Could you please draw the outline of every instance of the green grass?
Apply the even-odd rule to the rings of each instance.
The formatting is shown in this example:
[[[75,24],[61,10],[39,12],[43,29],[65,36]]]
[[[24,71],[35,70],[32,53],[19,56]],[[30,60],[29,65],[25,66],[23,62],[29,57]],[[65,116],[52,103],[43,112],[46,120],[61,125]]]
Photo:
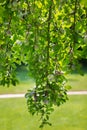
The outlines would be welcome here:
[[[55,108],[55,110],[52,114],[50,118],[51,123],[53,124],[52,127],[47,126],[42,130],[87,130],[87,95],[79,95],[77,96],[69,96],[69,101],[68,101],[63,105],[58,108]],[[33,117],[29,114],[27,109],[26,100],[23,98],[15,98],[11,99],[0,99],[0,130],[41,130],[38,128],[40,123],[39,121],[39,117],[35,116]],[[26,93],[28,89],[34,86],[35,85],[33,80],[30,78],[28,76],[26,71],[20,69],[17,74],[18,77],[20,82],[15,88],[14,86],[6,87],[0,86],[0,94],[7,93]],[[69,83],[72,87],[71,91],[72,90],[87,90],[87,81],[86,83],[87,77],[87,73],[83,76],[81,76],[77,74],[73,73],[75,74],[69,74],[67,77],[69,80],[68,84]]]
[[[4,94],[15,93],[26,93],[28,89],[29,89],[35,86],[34,80],[28,76],[28,73],[26,69],[24,68],[26,67],[19,67],[19,69],[17,71],[17,77],[19,81],[19,82],[20,83],[15,86],[10,85],[9,87],[0,85],[0,94]]]
[[[34,80],[29,77],[28,74],[28,73],[24,66],[20,67],[19,67],[17,71],[17,76],[19,80],[20,83],[16,86],[12,86],[12,85],[8,88],[7,86],[3,87],[4,86],[0,86],[0,94],[9,93],[26,93],[28,89],[33,87],[34,86],[35,86]],[[69,74],[67,77],[68,81],[68,85],[69,83],[72,87],[71,90],[87,90],[87,69],[84,70],[85,74],[86,75],[82,76],[79,74],[75,74],[77,73]]]
[[[33,87],[34,85],[35,87],[35,84],[33,80],[31,78],[27,77],[25,76],[27,75],[23,75],[19,74],[18,76],[19,76],[20,83],[16,86],[10,86],[9,89],[6,85],[5,87],[1,86],[0,87],[0,94],[7,93],[26,93],[28,89]],[[68,84],[70,84],[72,88],[70,89],[71,91],[74,90],[72,91],[79,90],[87,90],[87,74],[86,74],[83,76],[82,76],[78,74],[69,74],[67,77],[68,81],[69,79]]]
[[[28,89],[33,87],[34,85],[35,87],[35,84],[33,80],[29,78],[30,79],[24,79],[24,81],[21,77],[20,82],[17,86],[13,86],[11,85],[10,87],[4,86],[5,87],[1,86],[0,87],[0,94],[7,93],[26,93]],[[68,81],[69,79],[68,84],[70,84],[72,88],[69,90],[74,90],[72,91],[78,90],[76,91],[81,90],[87,90],[87,74],[86,74],[83,76],[82,76],[78,74],[69,74],[67,77]]]
[[[78,74],[69,74],[67,77],[69,81],[68,80],[68,84],[69,84],[72,86],[71,90],[87,90],[87,73],[85,74],[83,75],[85,76],[82,76]]]
[[[58,108],[55,108],[55,110],[52,114],[50,120],[53,125],[51,126],[53,127],[47,126],[42,130],[87,130],[87,96],[85,95],[82,96],[69,96],[69,101],[68,101],[63,105]],[[39,130],[39,117],[33,117],[28,113],[26,104],[26,100],[24,98],[14,99],[0,99],[0,130]]]
[[[35,84],[34,83],[32,80],[28,80],[30,81],[22,82],[16,86],[12,86],[12,85],[8,87],[6,86],[0,86],[0,94],[4,94],[15,93],[26,93],[28,89],[32,88]]]

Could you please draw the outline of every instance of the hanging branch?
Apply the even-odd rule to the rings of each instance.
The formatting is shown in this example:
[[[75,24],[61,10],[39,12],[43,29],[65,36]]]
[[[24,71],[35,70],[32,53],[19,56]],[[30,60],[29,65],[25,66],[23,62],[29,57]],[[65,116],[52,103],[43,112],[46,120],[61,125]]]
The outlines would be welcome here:
[[[85,8],[86,14],[86,30],[87,28],[87,7]],[[87,34],[87,29],[86,31],[86,36]]]
[[[4,39],[5,48],[4,63],[3,65],[4,71],[2,74],[1,84],[4,85],[6,84],[9,88],[10,84],[11,84],[15,86],[18,81],[16,78],[15,71],[15,65],[12,64],[15,64],[13,60],[11,59],[13,58],[12,53],[12,48],[13,44],[11,44],[11,36],[12,32],[11,34],[12,29],[11,31],[12,27],[11,29],[11,24],[13,13],[11,10],[11,7],[9,10],[8,6],[10,3],[11,2],[7,1],[4,6],[5,6],[5,10],[6,10],[8,15],[6,16],[9,16],[5,18],[5,23],[7,24],[5,28],[4,29],[4,35],[3,39]]]
[[[47,36],[47,72],[46,74],[48,77],[49,73],[49,66],[50,52],[50,27],[51,23],[52,9],[52,1],[49,7],[48,16],[48,21],[47,19],[48,23]],[[47,87],[48,85],[48,78],[47,80]]]
[[[6,75],[7,79],[5,79],[7,83],[8,88],[10,84],[10,80],[11,70],[12,68],[10,64],[9,63],[9,58],[11,58],[11,53],[8,58],[8,54],[11,50],[11,45],[9,45],[9,41],[6,41],[6,48],[5,52],[6,62],[5,60],[6,64],[5,62],[5,67],[7,70],[6,71]],[[9,14],[8,21],[7,29],[5,31],[5,37],[7,37],[7,38],[11,36],[10,27],[11,29],[11,22],[12,18],[11,14]],[[10,40],[10,39],[9,38],[9,40]]]
[[[76,42],[76,19],[77,5],[77,1],[79,0],[75,0],[74,9],[74,11],[73,15],[74,21],[72,27],[71,26],[73,38],[73,43],[70,44],[70,67],[69,65],[70,69],[73,69],[73,65],[74,53],[74,49]]]
[[[7,25],[7,29],[5,31],[5,35],[4,33],[5,37],[7,37],[11,36],[11,31],[10,30],[11,26],[12,14],[11,10],[8,8],[9,2],[10,4],[9,0],[7,0],[5,4],[6,11],[7,9],[9,13],[8,18]],[[7,53],[9,49],[9,45],[7,41],[6,48],[6,53]],[[10,11],[9,12],[9,10],[10,10]]]
[[[75,0],[75,4],[74,11],[74,21],[73,30],[74,38],[74,42],[73,46],[75,46],[76,40],[76,35],[75,37],[76,31],[76,27],[75,29],[76,23],[76,18],[77,6],[77,1],[79,0]]]

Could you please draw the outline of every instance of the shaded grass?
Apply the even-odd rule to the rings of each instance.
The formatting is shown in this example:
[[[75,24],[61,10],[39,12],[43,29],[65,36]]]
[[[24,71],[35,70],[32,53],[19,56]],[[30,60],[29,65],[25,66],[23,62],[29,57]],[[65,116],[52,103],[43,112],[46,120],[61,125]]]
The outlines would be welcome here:
[[[69,101],[68,101],[63,105],[58,108],[55,108],[55,110],[52,114],[50,120],[53,125],[52,127],[48,126],[47,126],[42,130],[87,130],[87,96],[85,95],[81,96],[69,96]],[[0,99],[0,130],[39,130],[39,117],[35,116],[33,117],[28,113],[26,104],[26,100],[24,98],[14,99]]]

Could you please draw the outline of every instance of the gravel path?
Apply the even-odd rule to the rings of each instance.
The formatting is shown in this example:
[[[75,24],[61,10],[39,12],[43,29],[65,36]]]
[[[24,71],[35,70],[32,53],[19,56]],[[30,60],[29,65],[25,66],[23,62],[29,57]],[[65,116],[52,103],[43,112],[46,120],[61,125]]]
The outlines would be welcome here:
[[[25,94],[2,94],[1,93],[0,98],[24,98],[25,96]],[[68,95],[87,95],[87,91],[70,91],[69,90]]]

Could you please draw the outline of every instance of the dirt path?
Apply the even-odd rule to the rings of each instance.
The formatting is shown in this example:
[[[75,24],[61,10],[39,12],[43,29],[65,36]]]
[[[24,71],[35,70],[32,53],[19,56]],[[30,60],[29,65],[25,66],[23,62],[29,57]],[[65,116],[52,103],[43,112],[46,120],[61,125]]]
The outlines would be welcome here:
[[[25,94],[2,94],[1,93],[0,98],[24,98],[25,96]],[[87,95],[87,91],[70,91],[69,90],[68,95]]]

